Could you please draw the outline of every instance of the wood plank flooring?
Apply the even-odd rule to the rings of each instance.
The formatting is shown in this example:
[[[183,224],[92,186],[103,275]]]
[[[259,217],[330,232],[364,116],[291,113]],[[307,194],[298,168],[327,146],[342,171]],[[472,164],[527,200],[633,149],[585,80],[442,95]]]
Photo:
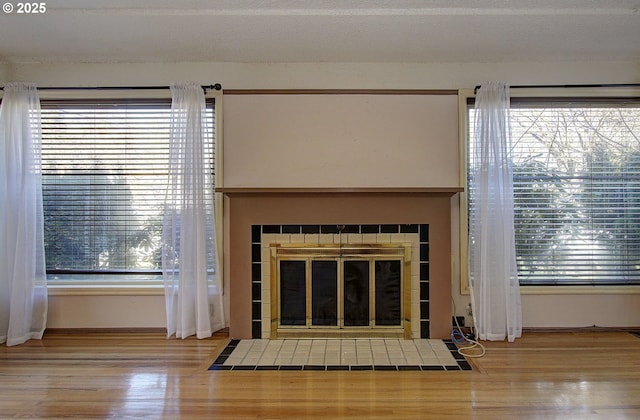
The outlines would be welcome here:
[[[486,357],[471,360],[474,371],[442,372],[359,372],[207,371],[208,367],[228,342],[224,335],[205,340],[166,340],[161,333],[47,333],[42,341],[33,340],[17,347],[0,346],[0,417],[63,418],[164,418],[269,419],[292,418],[424,419],[469,418],[495,419],[559,418],[566,419],[605,418],[640,418],[640,338],[625,332],[527,333],[515,343],[489,342]]]

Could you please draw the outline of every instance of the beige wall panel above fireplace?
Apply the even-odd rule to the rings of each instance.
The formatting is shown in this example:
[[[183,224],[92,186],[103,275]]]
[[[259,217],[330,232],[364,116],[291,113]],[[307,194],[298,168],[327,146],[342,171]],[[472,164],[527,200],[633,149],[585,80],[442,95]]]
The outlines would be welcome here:
[[[256,94],[224,95],[224,187],[431,187],[459,185],[458,150],[458,100],[457,95],[411,94]]]

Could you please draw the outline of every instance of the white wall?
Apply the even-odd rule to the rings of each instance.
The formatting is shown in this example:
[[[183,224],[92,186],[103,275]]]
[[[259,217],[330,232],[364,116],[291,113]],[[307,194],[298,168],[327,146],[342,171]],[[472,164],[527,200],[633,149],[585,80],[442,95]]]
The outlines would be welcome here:
[[[156,85],[180,81],[193,81],[205,84],[220,82],[225,89],[449,89],[470,88],[486,80],[500,80],[512,84],[578,84],[601,83],[640,83],[640,62],[598,62],[567,62],[545,63],[532,62],[504,63],[367,64],[315,63],[298,64],[196,63],[35,64],[31,63],[0,65],[0,81],[25,81],[47,86]],[[603,294],[565,295],[523,295],[523,319],[526,327],[640,326],[640,295]],[[161,296],[98,296],[84,297],[57,295],[53,297],[49,315],[50,325],[60,328],[75,327],[155,327],[164,325],[164,309]],[[455,260],[452,287],[458,314],[462,314],[468,297],[460,295],[459,269]]]
[[[107,85],[165,84],[175,81],[192,81],[200,83],[220,82],[225,89],[446,89],[471,88],[485,80],[500,80],[511,84],[636,83],[640,82],[640,62],[611,62],[595,61],[591,62],[578,62],[462,63],[409,64],[369,63],[362,64],[346,63],[259,64],[247,63],[185,63],[55,64],[13,64],[8,66],[6,76],[11,81],[25,81],[37,83],[41,86],[74,86]]]
[[[161,293],[152,295],[100,294],[73,295],[67,294],[49,294],[49,307],[47,323],[47,328],[79,328],[83,329],[100,328],[129,328],[133,329],[140,328],[165,328],[166,324],[165,317],[165,300]]]

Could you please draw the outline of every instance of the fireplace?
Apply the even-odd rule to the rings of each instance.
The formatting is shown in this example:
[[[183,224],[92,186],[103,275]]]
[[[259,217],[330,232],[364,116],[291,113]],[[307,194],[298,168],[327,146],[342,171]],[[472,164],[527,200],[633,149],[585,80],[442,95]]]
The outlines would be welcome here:
[[[311,234],[307,243],[269,243],[270,253],[270,317],[264,320],[270,324],[270,338],[297,337],[384,337],[411,338],[411,243],[373,243],[359,242],[343,243],[343,238],[340,232],[333,243],[318,243]],[[338,225],[338,231],[344,230],[345,225]]]
[[[270,338],[272,334],[273,310],[277,301],[272,296],[271,278],[273,245],[290,244],[285,247],[300,248],[317,246],[334,247],[341,244],[362,245],[380,248],[410,243],[410,268],[403,273],[410,273],[409,286],[403,284],[402,294],[410,294],[408,306],[403,299],[402,316],[409,319],[404,325],[403,335],[409,331],[412,338],[447,338],[451,333],[451,197],[462,188],[218,188],[224,194],[225,246],[223,253],[225,292],[229,299],[230,323],[230,336],[234,338]],[[306,322],[302,329],[319,329],[318,334],[331,335],[330,329],[319,325],[308,328]]]

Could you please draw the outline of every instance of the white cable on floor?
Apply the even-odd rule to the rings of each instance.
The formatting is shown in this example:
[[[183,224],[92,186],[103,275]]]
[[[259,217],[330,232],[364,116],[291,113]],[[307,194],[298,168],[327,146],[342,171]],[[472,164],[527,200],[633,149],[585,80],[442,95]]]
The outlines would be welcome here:
[[[465,336],[462,332],[462,330],[455,315],[456,312],[454,299],[451,297],[453,307],[454,319],[459,332],[464,337],[464,341],[472,344],[469,346],[459,347],[457,350],[458,353],[466,357],[473,358],[479,358],[484,356],[486,352],[485,347],[479,342],[474,339],[471,339]],[[473,325],[470,328],[474,338],[476,337]],[[473,354],[468,352],[474,350]],[[481,349],[478,354],[477,349]]]

